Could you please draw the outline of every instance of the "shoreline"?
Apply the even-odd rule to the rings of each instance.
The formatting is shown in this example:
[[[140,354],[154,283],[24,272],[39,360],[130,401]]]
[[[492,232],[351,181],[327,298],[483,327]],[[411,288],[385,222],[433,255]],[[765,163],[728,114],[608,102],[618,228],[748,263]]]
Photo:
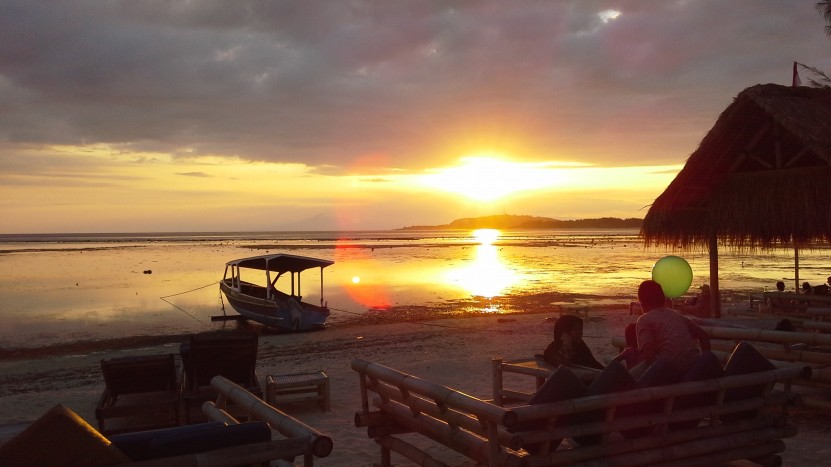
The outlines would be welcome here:
[[[628,306],[633,297],[614,295],[605,296],[556,292],[545,292],[532,294],[509,294],[492,298],[476,297],[457,299],[418,305],[399,305],[384,309],[371,309],[358,313],[333,308],[333,310],[348,313],[348,316],[335,316],[322,330],[308,331],[309,334],[362,326],[425,322],[437,320],[461,320],[495,316],[508,319],[514,316],[549,313],[559,313],[571,307],[588,308],[597,311],[622,310],[622,314],[628,314]],[[82,355],[86,354],[140,349],[145,347],[177,344],[186,341],[193,332],[184,332],[156,335],[145,332],[135,335],[102,339],[84,339],[30,347],[21,346],[0,348],[0,362],[39,358]],[[276,336],[290,334],[265,329],[258,324],[239,320],[235,326],[254,331],[261,336]],[[746,299],[744,294],[727,292],[723,310],[731,303]],[[492,308],[497,310],[486,311]]]

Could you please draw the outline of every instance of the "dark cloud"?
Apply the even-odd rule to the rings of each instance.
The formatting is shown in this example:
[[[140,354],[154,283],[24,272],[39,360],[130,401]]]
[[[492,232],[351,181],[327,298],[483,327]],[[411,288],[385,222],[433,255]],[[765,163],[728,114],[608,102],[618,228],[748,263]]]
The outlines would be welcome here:
[[[497,0],[385,2],[379,1],[320,2],[292,1],[82,1],[40,2],[8,0],[0,5],[0,141],[33,144],[117,144],[135,151],[229,155],[247,159],[328,165],[326,170],[347,170],[360,164],[367,167],[417,167],[474,147],[505,149],[529,159],[563,158],[610,164],[632,164],[631,153],[639,153],[638,163],[679,163],[694,147],[721,111],[742,88],[761,82],[788,83],[792,60],[831,69],[822,19],[809,1],[782,5],[781,0],[691,1],[554,1],[502,2]],[[614,7],[623,13],[607,23],[597,14]]]

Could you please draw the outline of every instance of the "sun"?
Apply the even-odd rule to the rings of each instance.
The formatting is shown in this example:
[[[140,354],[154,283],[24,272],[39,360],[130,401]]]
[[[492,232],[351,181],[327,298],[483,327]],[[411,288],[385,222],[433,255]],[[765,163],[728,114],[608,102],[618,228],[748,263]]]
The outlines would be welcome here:
[[[422,178],[422,183],[432,188],[464,196],[477,201],[493,201],[517,192],[543,188],[557,183],[556,177],[552,177],[552,173],[538,164],[514,162],[498,156],[488,155],[462,157],[458,165],[446,168],[438,169]]]

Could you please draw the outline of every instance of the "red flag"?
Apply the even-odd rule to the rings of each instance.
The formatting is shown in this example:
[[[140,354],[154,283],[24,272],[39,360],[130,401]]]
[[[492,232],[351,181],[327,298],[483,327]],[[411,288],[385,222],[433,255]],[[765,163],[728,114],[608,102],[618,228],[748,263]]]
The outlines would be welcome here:
[[[801,86],[801,82],[797,69],[797,62],[793,62],[793,71],[792,86],[795,87]]]

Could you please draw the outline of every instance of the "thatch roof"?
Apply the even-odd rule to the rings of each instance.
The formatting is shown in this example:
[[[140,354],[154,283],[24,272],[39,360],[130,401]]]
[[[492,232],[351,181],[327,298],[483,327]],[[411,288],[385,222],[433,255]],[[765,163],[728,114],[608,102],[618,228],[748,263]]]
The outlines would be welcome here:
[[[802,244],[831,241],[831,89],[786,86],[768,84],[753,86],[742,91],[721,115],[676,177],[652,205],[645,217],[641,232],[647,245],[654,244],[676,245],[687,249],[708,244],[711,235],[733,247],[771,248],[795,242]]]

